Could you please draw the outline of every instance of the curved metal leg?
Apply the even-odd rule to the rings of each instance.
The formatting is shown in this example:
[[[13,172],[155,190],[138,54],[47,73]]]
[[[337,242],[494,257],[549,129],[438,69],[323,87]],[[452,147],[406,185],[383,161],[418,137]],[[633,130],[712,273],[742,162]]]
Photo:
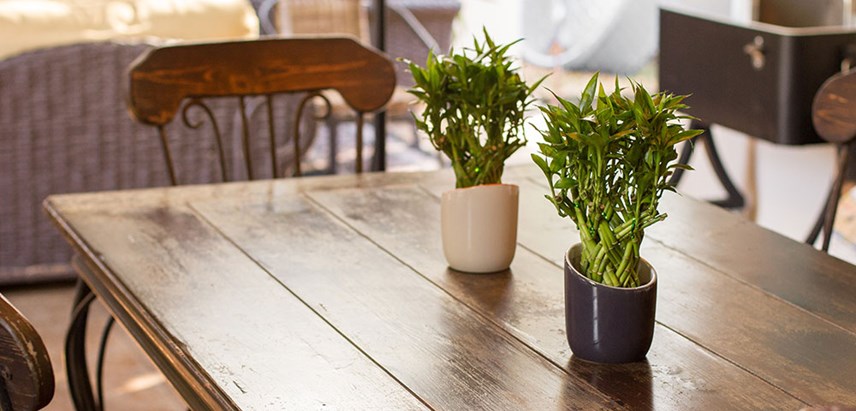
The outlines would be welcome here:
[[[104,357],[109,334],[115,322],[113,316],[109,317],[102,333],[99,346],[96,378],[97,400],[93,393],[92,384],[89,374],[86,356],[86,330],[90,305],[96,297],[82,280],[78,281],[73,307],[71,324],[66,336],[65,347],[67,374],[70,391],[76,410],[103,411],[103,371]]]
[[[805,243],[813,246],[815,243],[820,233],[823,229],[826,213],[827,204],[831,201],[830,199],[834,194],[831,186],[830,191],[824,202],[824,206],[821,210],[816,219],[815,223],[807,237]]]
[[[711,134],[710,127],[697,121],[692,121],[689,127],[704,130],[704,133],[696,137],[683,146],[679,159],[679,162],[686,164],[688,163],[694,151],[694,147],[698,142],[702,142],[705,146],[706,153],[712,167],[717,177],[722,185],[728,193],[728,197],[722,200],[710,201],[714,204],[726,208],[741,208],[746,204],[743,196],[733,183],[723,165],[720,158]],[[683,172],[681,169],[676,169],[669,181],[671,185],[675,186],[680,182]]]
[[[89,307],[95,296],[89,288],[82,280],[78,280],[72,314],[72,320],[66,336],[65,347],[67,374],[70,392],[76,410],[93,411],[98,410],[92,390],[87,367],[85,344],[86,328],[88,317]]]
[[[108,319],[102,332],[99,348],[98,355],[96,376],[97,396],[99,408],[103,411],[104,407],[103,384],[103,370],[104,360],[108,338],[111,330],[116,321],[111,315]]]
[[[727,173],[721,161],[709,128],[705,128],[705,133],[701,135],[703,141],[705,145],[707,156],[719,180],[728,193],[728,197],[722,200],[717,200],[710,202],[724,208],[741,208],[746,204],[743,196],[733,183]]]
[[[698,136],[688,141],[683,145],[678,161],[678,163],[687,165],[694,151],[695,144],[697,144]],[[677,186],[681,180],[684,170],[680,168],[676,168],[673,173],[668,183],[673,186]]]
[[[841,192],[849,161],[849,145],[852,143],[838,145],[838,150],[836,174],[822,213],[810,235],[806,242],[813,245],[818,233],[817,226],[822,221],[823,238],[821,247],[821,251],[828,252],[830,243],[839,200],[841,196]]]

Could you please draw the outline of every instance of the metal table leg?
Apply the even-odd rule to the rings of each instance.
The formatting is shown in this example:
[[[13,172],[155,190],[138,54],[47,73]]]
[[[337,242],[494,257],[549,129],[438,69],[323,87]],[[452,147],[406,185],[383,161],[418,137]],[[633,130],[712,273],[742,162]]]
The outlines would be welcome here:
[[[76,410],[95,411],[99,410],[94,397],[87,367],[86,354],[86,330],[89,308],[95,296],[89,288],[82,280],[78,280],[73,306],[70,326],[67,332],[65,343],[65,349],[68,383],[73,402]]]
[[[694,150],[694,145],[700,142],[704,144],[708,159],[709,160],[718,179],[727,192],[727,198],[710,202],[723,208],[736,209],[742,208],[745,204],[745,200],[742,194],[735,186],[724,167],[715,145],[709,126],[693,120],[690,127],[704,130],[704,133],[696,137],[685,145],[680,153],[679,162],[687,164]],[[680,181],[684,170],[676,169],[670,181],[671,184],[676,186]]]

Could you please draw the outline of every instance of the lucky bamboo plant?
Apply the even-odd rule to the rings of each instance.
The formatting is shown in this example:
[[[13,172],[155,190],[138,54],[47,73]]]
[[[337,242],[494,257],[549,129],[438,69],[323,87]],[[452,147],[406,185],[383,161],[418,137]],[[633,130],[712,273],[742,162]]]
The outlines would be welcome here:
[[[572,218],[579,231],[582,248],[579,270],[591,280],[618,287],[635,287],[641,285],[637,271],[640,247],[646,228],[666,218],[666,214],[658,212],[658,204],[664,190],[675,190],[667,181],[675,168],[690,169],[687,165],[677,163],[676,144],[694,137],[703,131],[686,129],[680,120],[689,117],[678,115],[677,111],[688,108],[681,102],[687,97],[661,93],[651,95],[639,84],[631,80],[633,98],[622,95],[617,79],[613,93],[606,94],[595,73],[584,89],[578,105],[557,97],[560,105],[541,107],[547,129],[540,130],[545,142],[540,145],[540,155],[532,154],[533,159],[547,177],[551,194],[546,196],[556,207],[560,216]]]
[[[408,91],[426,104],[420,118],[414,114],[416,126],[428,135],[433,146],[449,158],[456,176],[456,187],[460,188],[486,184],[500,183],[505,160],[526,143],[522,133],[526,108],[532,102],[531,95],[541,82],[528,86],[517,72],[507,52],[515,42],[506,45],[496,44],[484,29],[484,42],[473,39],[473,47],[457,54],[452,50],[449,56],[438,56],[430,52],[424,68],[407,60],[415,85]]]

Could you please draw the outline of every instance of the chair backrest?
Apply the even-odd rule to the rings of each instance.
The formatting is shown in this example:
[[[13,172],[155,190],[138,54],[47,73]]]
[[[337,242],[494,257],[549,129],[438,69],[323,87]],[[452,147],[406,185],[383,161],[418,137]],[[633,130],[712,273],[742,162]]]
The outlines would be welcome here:
[[[392,62],[382,54],[348,37],[315,37],[310,38],[272,38],[259,40],[188,44],[156,48],[142,55],[130,66],[129,109],[134,119],[158,128],[172,184],[179,184],[165,126],[172,122],[179,113],[185,125],[192,128],[199,128],[201,124],[188,120],[187,112],[192,106],[202,110],[213,128],[223,181],[228,180],[226,170],[227,156],[220,127],[211,109],[203,99],[219,97],[236,97],[238,119],[243,158],[249,180],[254,178],[250,140],[250,124],[246,98],[260,96],[266,100],[269,144],[273,178],[281,176],[277,159],[273,96],[281,94],[306,93],[297,106],[290,137],[294,146],[295,175],[300,175],[300,121],[309,100],[319,98],[326,102],[329,115],[330,104],[320,91],[336,90],[357,116],[357,173],[362,171],[362,135],[363,115],[381,108],[388,102],[395,88],[395,76]]]
[[[828,142],[842,144],[850,142],[856,135],[856,70],[845,73],[835,74],[824,82],[814,96],[812,108],[812,121],[818,135]]]
[[[54,378],[49,356],[41,338],[29,322],[4,296],[0,295],[0,410],[36,410],[45,407],[52,399],[54,392]]]

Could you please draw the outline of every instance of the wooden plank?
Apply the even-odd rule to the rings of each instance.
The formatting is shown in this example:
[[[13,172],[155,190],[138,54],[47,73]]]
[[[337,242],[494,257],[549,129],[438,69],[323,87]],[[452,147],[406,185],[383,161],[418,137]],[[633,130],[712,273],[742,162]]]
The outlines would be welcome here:
[[[751,222],[735,216],[727,211],[706,203],[673,195],[665,197],[664,208],[669,214],[667,221],[651,228],[651,237],[666,246],[677,250],[715,269],[785,300],[855,333],[856,327],[856,266],[818,251],[807,245],[762,228]],[[679,237],[689,231],[705,239],[704,241],[684,242]],[[741,247],[720,247],[711,245],[733,242],[739,238]]]
[[[173,338],[159,344],[195,360],[204,371],[195,370],[230,397],[234,404],[221,404],[216,408],[236,406],[243,409],[313,409],[331,407],[339,408],[414,409],[425,408],[421,402],[352,345],[211,227],[179,204],[150,197],[146,205],[116,202],[117,195],[87,195],[89,201],[65,203],[62,198],[48,200],[48,205],[83,241],[98,265],[110,270],[146,311],[145,317],[155,318]]]
[[[565,335],[562,269],[523,248],[518,249],[510,271],[486,275],[465,274],[448,269],[442,253],[439,229],[439,208],[436,198],[412,186],[365,190],[342,190],[308,193],[310,197],[345,222],[458,299],[501,326],[572,375],[594,383],[599,389],[634,409],[645,409],[657,407],[688,409],[757,409],[772,405],[783,408],[799,409],[803,404],[772,386],[716,356],[662,326],[656,328],[654,342],[646,363],[609,366],[595,365],[576,360],[571,355]],[[521,213],[520,235],[523,239],[533,235],[556,239],[566,247],[565,234],[552,238],[553,230],[529,230],[530,213]]]
[[[319,191],[343,188],[368,188],[399,184],[426,183],[441,186],[454,185],[454,177],[450,169],[445,171],[388,173],[381,172],[373,173],[364,173],[357,175],[337,175],[251,181],[215,184],[163,187],[87,193],[73,193],[50,196],[50,203],[55,204],[65,209],[86,208],[94,208],[94,204],[110,201],[109,205],[102,208],[129,209],[140,207],[183,207],[187,202],[202,199],[225,199],[280,196],[311,191]],[[46,203],[46,207],[53,206]]]
[[[798,395],[812,403],[831,403],[837,398],[852,403],[853,389],[841,391],[852,378],[846,367],[853,368],[853,342],[824,327],[805,327],[817,318],[780,301],[769,303],[769,295],[750,288],[752,273],[743,272],[739,265],[734,272],[724,272],[710,267],[728,261],[726,257],[711,255],[712,260],[702,264],[678,252],[680,241],[659,252],[656,257],[667,262],[654,261],[661,270],[674,270],[671,274],[661,272],[661,280],[677,284],[667,294],[661,291],[659,312],[661,321],[681,333],[754,373],[790,391],[787,385],[794,384],[810,387],[819,380],[827,381],[821,391],[803,387],[810,395]],[[195,198],[258,198],[273,202],[276,198],[310,190],[328,190],[353,184],[363,187],[381,186],[397,182],[410,182],[424,178],[437,182],[445,178],[449,181],[448,175],[421,174],[417,175],[369,175],[357,178],[317,178],[253,183],[132,191],[103,196],[99,194],[61,196],[61,203],[70,207],[82,207],[91,202],[102,203],[100,211],[129,209],[141,206],[153,210],[160,206],[174,206]],[[561,221],[543,197],[544,189],[533,185],[531,194],[523,194],[522,198],[529,197],[536,208],[521,203],[521,229],[519,241],[551,260],[561,262],[562,254],[577,236],[569,221]],[[722,298],[732,307],[726,307],[716,301],[692,302],[696,294],[690,291],[718,286],[731,292],[737,290],[734,298]],[[658,360],[651,359],[651,370],[656,382],[662,373],[683,371],[670,384],[680,384],[688,369],[660,367]],[[676,217],[675,211],[670,211],[673,217],[653,229],[646,250],[664,246],[657,241],[656,231],[669,226]],[[495,308],[511,318],[517,306],[508,302],[488,300],[483,304],[495,304]],[[831,286],[816,290],[811,278],[806,280],[804,292],[820,295],[832,293]],[[710,215],[710,226],[728,228],[728,219],[718,221],[720,216]],[[724,247],[735,242],[723,231],[716,247]],[[528,168],[510,168],[507,175],[532,175]],[[664,328],[658,328],[653,350],[663,345]],[[685,239],[686,232],[697,234],[707,231],[694,229],[680,231],[677,240]],[[704,277],[717,278],[735,276],[741,281],[710,280]],[[770,305],[775,309],[759,311],[752,317],[753,309]],[[704,380],[701,391],[717,385]],[[597,368],[592,376],[603,375],[604,368]],[[567,367],[580,371],[580,366],[568,362]],[[520,275],[515,267],[512,285]],[[659,398],[655,384],[652,399]],[[627,404],[644,404],[644,398]],[[782,330],[770,329],[782,322]],[[554,241],[537,243],[546,237]],[[742,380],[737,378],[735,385],[740,385]],[[781,408],[797,408],[783,404]],[[666,339],[681,339],[674,335]],[[111,227],[107,222],[100,227]],[[797,298],[803,295],[797,289]],[[689,378],[692,383],[700,381]]]
[[[521,343],[415,273],[409,268],[307,201],[293,195],[228,202],[194,202],[193,207],[363,351],[432,407],[442,409],[587,409],[620,407],[588,384],[570,377]],[[414,221],[408,229],[418,229],[426,222]]]
[[[856,336],[849,332],[783,300],[740,281],[686,255],[677,249],[665,246],[648,238],[643,246],[643,256],[651,262],[658,271],[659,281],[657,319],[661,323],[802,400],[812,404],[849,403],[856,401],[856,391],[852,383],[856,378]],[[570,220],[561,219],[550,204],[542,198],[543,188],[525,180],[521,185],[521,220],[526,219],[529,233],[519,237],[520,243],[558,265],[571,242],[557,239],[577,239],[577,233]],[[681,244],[681,250],[705,246],[723,250],[723,260],[731,257],[725,250],[737,252],[746,247],[755,247],[756,252],[771,252],[766,244],[748,244],[743,240],[764,241],[768,236],[751,236],[752,226],[746,226],[746,237],[735,236],[721,239],[712,246],[708,236],[688,225],[681,233],[675,233],[674,241]],[[735,217],[725,215],[707,223],[728,225]],[[803,252],[792,256],[779,255],[783,260],[803,259]],[[708,207],[697,203],[685,203],[680,207],[701,208]],[[752,267],[737,269],[738,276]],[[659,225],[667,226],[672,222],[668,219]],[[801,263],[792,260],[793,267],[800,267]],[[783,277],[790,275],[791,270],[783,271]],[[676,212],[679,206],[669,211]]]
[[[856,266],[823,253],[819,253],[811,247],[766,229],[716,206],[667,192],[663,200],[661,209],[669,214],[666,222],[655,225],[646,234],[647,238],[679,251],[713,268],[802,308],[851,331],[856,332],[856,274]],[[537,186],[546,187],[546,183],[535,167],[517,167],[512,172],[519,176],[529,176]],[[687,242],[685,238],[688,232],[705,239],[705,241]],[[733,243],[734,239],[740,239],[742,247],[721,247],[713,245]],[[533,189],[533,196],[546,194],[546,188]],[[551,207],[545,200],[542,209],[546,211]]]

